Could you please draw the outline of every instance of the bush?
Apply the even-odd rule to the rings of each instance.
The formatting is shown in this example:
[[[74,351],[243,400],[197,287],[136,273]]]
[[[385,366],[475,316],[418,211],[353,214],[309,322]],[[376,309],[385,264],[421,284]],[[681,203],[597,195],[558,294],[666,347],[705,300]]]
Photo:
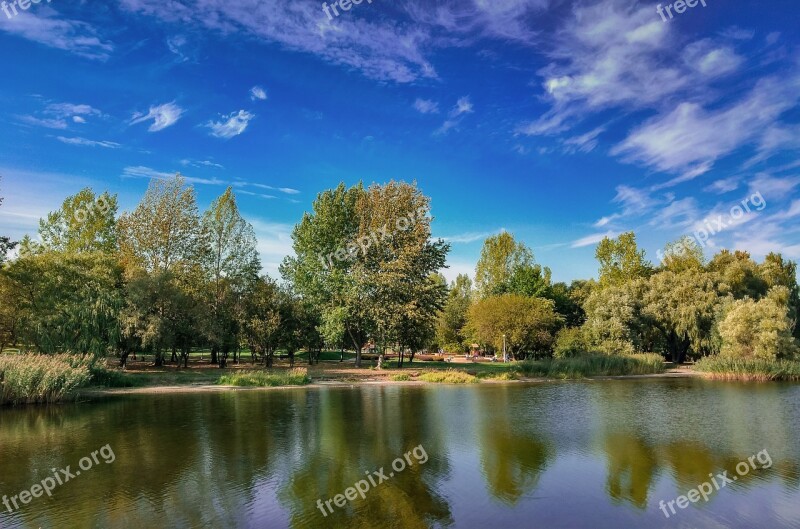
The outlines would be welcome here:
[[[266,387],[289,386],[297,386],[309,384],[312,380],[308,377],[307,368],[295,368],[290,370],[278,372],[252,371],[230,375],[221,376],[217,383],[220,385],[226,385],[244,387]]]
[[[783,360],[773,360],[754,358],[733,358],[721,356],[713,356],[701,359],[695,365],[696,370],[706,374],[709,378],[723,380],[766,381],[800,381],[800,362]]]
[[[581,328],[576,327],[562,329],[558,332],[554,349],[554,358],[572,358],[586,355],[588,350],[588,345]]]
[[[656,374],[663,373],[665,369],[664,361],[662,355],[650,354],[616,355],[590,355],[573,358],[562,358],[520,363],[518,367],[519,372],[526,376],[530,376],[563,379],[577,379],[595,376],[618,376]]]
[[[446,370],[433,370],[423,372],[419,377],[419,379],[427,382],[434,383],[463,384],[470,383],[477,383],[479,378],[463,371],[452,369],[448,369]]]
[[[70,395],[74,390],[87,384],[91,378],[87,358],[62,355],[53,356],[26,354],[12,356],[0,355],[0,404],[13,404],[52,403],[61,401]]]
[[[390,381],[409,381],[411,377],[407,374],[403,373],[399,374],[394,374],[389,376]]]

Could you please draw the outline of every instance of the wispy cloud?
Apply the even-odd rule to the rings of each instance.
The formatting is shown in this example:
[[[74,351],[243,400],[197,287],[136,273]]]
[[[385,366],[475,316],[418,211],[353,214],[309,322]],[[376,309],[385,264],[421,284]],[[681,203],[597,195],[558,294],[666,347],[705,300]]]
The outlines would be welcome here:
[[[7,20],[3,19],[0,30],[7,33],[53,48],[62,50],[85,58],[104,61],[109,58],[114,48],[110,42],[104,42],[98,35],[97,31],[88,23],[65,18],[49,6],[41,6],[36,12],[30,11],[23,16],[17,16]]]
[[[91,140],[79,137],[70,137],[58,136],[55,138],[63,143],[72,145],[94,147],[100,147],[114,149],[121,147],[121,145],[117,143],[109,141],[99,141]]]
[[[152,120],[153,122],[148,129],[151,132],[157,132],[165,129],[175,124],[181,117],[185,111],[173,102],[159,105],[150,107],[148,114],[138,113],[134,114],[131,121],[133,125]]]
[[[258,86],[254,86],[250,91],[250,95],[252,100],[262,100],[262,101],[267,99],[267,93],[262,87]]]
[[[234,112],[227,116],[223,116],[223,121],[209,121],[206,126],[211,129],[211,135],[218,138],[229,139],[242,134],[247,128],[250,121],[255,118],[255,115],[243,110]]]
[[[423,114],[434,114],[439,113],[439,108],[437,103],[431,100],[417,98],[412,106],[419,112]]]

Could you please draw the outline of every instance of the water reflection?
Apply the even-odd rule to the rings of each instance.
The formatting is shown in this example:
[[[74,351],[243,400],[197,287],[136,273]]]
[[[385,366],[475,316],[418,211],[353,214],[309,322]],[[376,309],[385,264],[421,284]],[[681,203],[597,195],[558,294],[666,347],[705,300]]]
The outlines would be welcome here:
[[[101,464],[54,491],[53,498],[37,498],[14,514],[0,513],[1,527],[177,527],[322,527],[373,528],[480,527],[488,520],[520,526],[539,515],[549,526],[590,527],[616,526],[671,527],[658,509],[659,500],[671,500],[726,470],[733,475],[737,463],[767,449],[774,466],[749,473],[705,503],[680,512],[681,522],[695,526],[746,527],[792,527],[800,517],[800,385],[749,386],[688,380],[654,380],[533,385],[489,385],[466,388],[371,387],[339,389],[140,396],[58,407],[0,410],[0,493],[12,496],[42,480],[54,468],[77,465],[79,459],[109,443],[117,456],[113,465]],[[324,516],[316,502],[330,500],[381,467],[389,476],[392,461],[421,445],[428,456],[355,499]]]

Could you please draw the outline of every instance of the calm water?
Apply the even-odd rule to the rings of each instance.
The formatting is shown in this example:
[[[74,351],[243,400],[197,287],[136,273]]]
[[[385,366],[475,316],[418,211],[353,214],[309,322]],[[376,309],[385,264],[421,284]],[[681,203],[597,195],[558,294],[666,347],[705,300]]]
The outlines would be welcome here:
[[[13,496],[52,475],[52,467],[78,469],[80,459],[108,444],[117,459],[107,465],[101,454],[91,468],[12,514],[0,513],[0,527],[29,528],[248,528],[386,528],[456,527],[461,528],[771,528],[800,527],[800,385],[746,385],[683,380],[569,382],[532,385],[482,385],[474,387],[364,387],[121,397],[93,403],[50,408],[0,411],[0,494]],[[713,495],[709,501],[694,504],[667,519],[659,509],[659,500],[671,501],[727,469],[734,476],[736,464],[766,449],[773,462],[772,468],[755,470]],[[382,467],[387,479],[351,502],[324,517],[316,502],[328,500]],[[406,459],[405,469],[389,478],[393,460],[422,445]]]

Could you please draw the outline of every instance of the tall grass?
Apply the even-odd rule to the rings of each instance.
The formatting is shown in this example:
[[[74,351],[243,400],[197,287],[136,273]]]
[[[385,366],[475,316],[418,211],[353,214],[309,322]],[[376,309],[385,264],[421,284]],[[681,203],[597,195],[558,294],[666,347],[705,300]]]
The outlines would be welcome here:
[[[461,384],[476,383],[479,381],[477,377],[464,371],[453,369],[448,369],[446,370],[434,370],[424,371],[419,377],[419,379],[427,382],[434,383]]]
[[[595,376],[616,376],[658,374],[665,371],[664,359],[659,354],[637,354],[633,355],[589,355],[580,357],[551,359],[523,362],[517,368],[522,375],[529,376],[562,379],[577,379]]]
[[[287,371],[268,372],[264,371],[251,371],[222,376],[218,379],[218,384],[223,385],[246,387],[266,387],[289,386],[299,386],[308,384],[311,382],[306,368],[295,368]]]
[[[800,362],[787,360],[745,359],[739,359],[715,356],[702,358],[695,365],[695,370],[703,373],[710,378],[720,380],[763,381],[800,381]]]
[[[71,395],[74,390],[87,384],[91,378],[90,370],[85,359],[61,355],[54,356],[27,354],[23,355],[0,355],[0,405],[10,404],[14,405],[21,404],[52,403],[61,401]]]

